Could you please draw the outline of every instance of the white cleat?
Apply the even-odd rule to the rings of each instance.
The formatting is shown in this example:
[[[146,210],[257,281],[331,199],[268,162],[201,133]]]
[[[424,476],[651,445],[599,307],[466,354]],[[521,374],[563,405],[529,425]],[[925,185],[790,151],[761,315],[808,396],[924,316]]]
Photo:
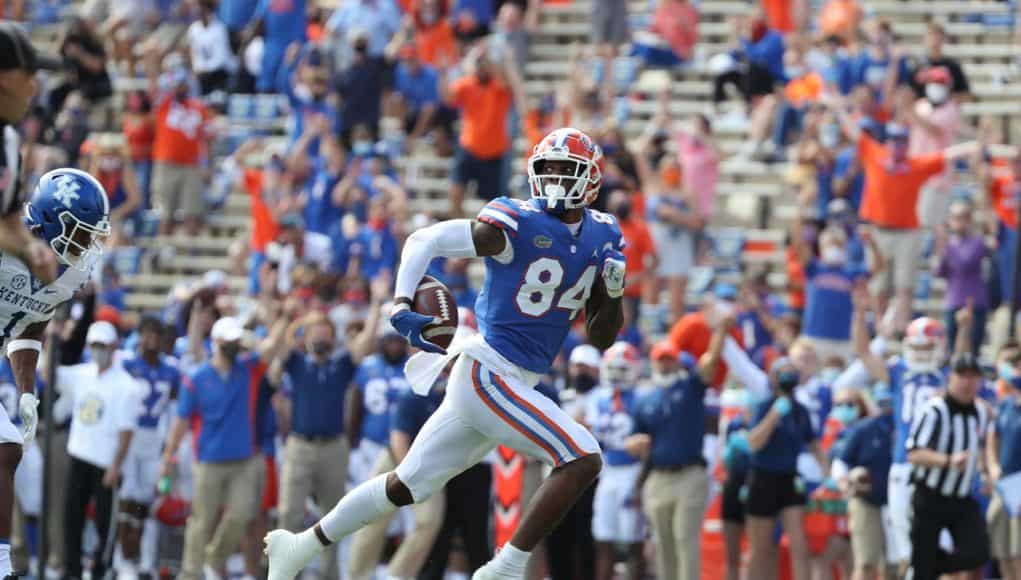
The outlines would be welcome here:
[[[267,580],[294,580],[299,573],[320,550],[322,546],[317,542],[313,541],[311,546],[298,535],[284,530],[278,529],[268,532],[264,539],[265,548],[264,553],[268,558],[269,565]]]
[[[494,563],[491,561],[480,568],[472,575],[471,580],[523,580],[524,576],[511,575],[497,571]]]

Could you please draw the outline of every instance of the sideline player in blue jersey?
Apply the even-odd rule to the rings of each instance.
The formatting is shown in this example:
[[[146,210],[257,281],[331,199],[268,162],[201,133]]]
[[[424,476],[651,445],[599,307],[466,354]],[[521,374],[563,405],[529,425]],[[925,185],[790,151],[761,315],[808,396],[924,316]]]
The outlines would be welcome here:
[[[600,445],[604,459],[604,466],[595,490],[592,523],[592,536],[596,543],[596,580],[611,580],[617,544],[626,544],[628,549],[628,578],[642,578],[644,574],[642,549],[646,534],[646,526],[637,496],[639,492],[637,483],[642,470],[642,462],[627,450],[626,440],[634,433],[636,402],[640,394],[636,389],[642,365],[639,350],[629,343],[621,341],[608,348],[603,356],[600,373],[601,385],[586,395],[585,423],[589,426]]]
[[[598,475],[602,466],[598,445],[591,433],[533,388],[550,367],[576,317],[585,310],[589,343],[602,349],[611,346],[621,327],[625,266],[622,235],[614,217],[588,208],[601,184],[601,150],[585,133],[567,127],[550,133],[536,146],[527,166],[532,199],[525,201],[500,197],[488,203],[475,220],[450,220],[416,231],[406,242],[396,282],[395,305],[390,321],[412,345],[434,354],[417,354],[407,365],[409,383],[417,393],[426,393],[446,363],[456,358],[443,404],[428,420],[400,465],[352,490],[318,524],[298,534],[276,529],[266,536],[266,552],[269,558],[269,580],[291,580],[322,549],[399,507],[420,501],[441,490],[448,480],[476,463],[500,443],[554,466],[552,473],[535,494],[512,538],[492,561],[473,573],[473,580],[522,579],[530,552],[551,530]],[[450,354],[422,339],[422,329],[434,319],[411,311],[412,298],[431,260],[439,255],[450,258],[485,257],[486,277],[475,307],[480,335],[453,343]]]
[[[181,376],[174,360],[161,354],[163,325],[159,319],[145,316],[139,326],[138,350],[122,360],[123,368],[142,384],[144,394],[131,445],[122,470],[124,475],[118,498],[120,509],[118,535],[123,560],[118,571],[118,577],[132,579],[137,578],[143,528],[157,489],[160,462],[166,425],[163,419],[171,400],[175,398],[180,386]]]
[[[872,379],[889,386],[894,416],[893,462],[888,479],[888,520],[887,563],[905,568],[911,557],[910,525],[911,517],[911,466],[907,460],[906,441],[917,413],[922,410],[929,399],[942,393],[947,381],[945,331],[941,321],[926,317],[917,318],[908,325],[902,344],[902,354],[885,361],[871,352],[865,318],[868,301],[867,290],[859,286],[853,293],[855,308],[852,333],[857,356]],[[968,349],[967,340],[959,340],[955,350]]]

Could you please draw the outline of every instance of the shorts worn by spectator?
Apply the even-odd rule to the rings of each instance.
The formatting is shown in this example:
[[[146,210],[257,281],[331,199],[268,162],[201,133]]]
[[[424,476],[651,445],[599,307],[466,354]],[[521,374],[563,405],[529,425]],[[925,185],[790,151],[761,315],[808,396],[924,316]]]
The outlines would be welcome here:
[[[591,43],[598,46],[605,45],[618,46],[629,41],[628,15],[627,0],[605,0],[594,3],[592,18]]]
[[[451,193],[451,211],[456,214],[461,213],[465,190],[471,182],[476,184],[476,196],[485,199],[492,199],[505,193],[505,178],[503,174],[503,159],[510,147],[510,139],[507,129],[507,116],[513,106],[517,84],[513,78],[506,78],[507,67],[491,62],[479,46],[468,58],[472,71],[467,75],[448,84],[444,79],[440,81],[440,94],[445,103],[458,109],[461,115],[461,134],[453,174],[454,187]]]

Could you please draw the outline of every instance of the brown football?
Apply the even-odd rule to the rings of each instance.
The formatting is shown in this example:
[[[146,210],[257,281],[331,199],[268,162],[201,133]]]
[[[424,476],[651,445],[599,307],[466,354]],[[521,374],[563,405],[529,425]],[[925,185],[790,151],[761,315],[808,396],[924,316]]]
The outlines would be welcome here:
[[[446,350],[450,345],[458,326],[458,309],[452,294],[448,288],[441,282],[430,276],[424,276],[416,290],[414,298],[413,310],[417,313],[440,318],[443,322],[427,325],[423,330],[423,338]]]

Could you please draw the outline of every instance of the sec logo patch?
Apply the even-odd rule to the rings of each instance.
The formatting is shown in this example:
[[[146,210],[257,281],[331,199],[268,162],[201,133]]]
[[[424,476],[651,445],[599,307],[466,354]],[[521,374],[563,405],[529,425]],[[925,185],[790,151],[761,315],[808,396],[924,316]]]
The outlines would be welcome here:
[[[18,274],[13,277],[11,284],[14,290],[19,291],[23,289],[28,283],[28,277],[23,274]]]

